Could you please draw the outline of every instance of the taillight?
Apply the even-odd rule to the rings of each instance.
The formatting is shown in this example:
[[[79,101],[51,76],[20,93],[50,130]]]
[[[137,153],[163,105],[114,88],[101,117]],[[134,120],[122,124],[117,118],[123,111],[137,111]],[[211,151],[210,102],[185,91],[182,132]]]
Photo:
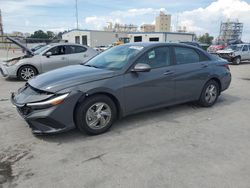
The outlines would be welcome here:
[[[228,64],[224,64],[223,66],[230,71],[229,65]]]

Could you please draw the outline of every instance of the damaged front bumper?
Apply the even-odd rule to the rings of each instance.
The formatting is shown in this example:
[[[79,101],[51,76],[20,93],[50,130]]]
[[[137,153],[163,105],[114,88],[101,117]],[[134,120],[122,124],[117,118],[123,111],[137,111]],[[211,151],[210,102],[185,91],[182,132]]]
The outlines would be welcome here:
[[[33,134],[45,134],[58,133],[70,130],[71,129],[75,128],[74,117],[74,110],[76,106],[78,100],[82,94],[79,92],[71,92],[64,100],[62,103],[55,105],[48,106],[44,108],[42,106],[41,108],[33,106],[29,106],[27,102],[23,103],[17,100],[20,93],[16,94],[12,92],[11,98],[11,102],[16,106],[17,110],[19,113],[25,120],[28,124],[32,130]],[[48,100],[46,99],[41,102]]]
[[[14,66],[7,66],[6,63],[2,62],[0,62],[0,71],[1,75],[5,78],[16,78],[16,67]]]

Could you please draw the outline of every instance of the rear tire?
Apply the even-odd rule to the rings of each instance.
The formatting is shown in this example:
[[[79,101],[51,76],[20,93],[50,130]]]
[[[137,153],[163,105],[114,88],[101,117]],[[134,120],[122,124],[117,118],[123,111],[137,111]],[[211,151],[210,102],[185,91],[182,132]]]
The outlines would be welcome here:
[[[17,74],[18,79],[23,81],[27,81],[32,78],[38,74],[37,70],[32,66],[28,65],[26,65],[21,67],[20,67]]]
[[[241,57],[237,56],[239,57],[234,58],[233,63],[233,64],[238,65],[241,63]]]
[[[215,80],[211,80],[209,81],[205,84],[201,94],[200,98],[198,102],[200,106],[206,107],[210,107],[214,105],[216,102],[220,93],[219,86],[219,85]]]
[[[77,107],[75,119],[77,128],[82,132],[84,132],[90,135],[96,135],[101,134],[109,130],[112,125],[116,119],[117,113],[116,104],[112,101],[113,100],[105,95],[96,95],[91,97],[90,97],[85,100]]]

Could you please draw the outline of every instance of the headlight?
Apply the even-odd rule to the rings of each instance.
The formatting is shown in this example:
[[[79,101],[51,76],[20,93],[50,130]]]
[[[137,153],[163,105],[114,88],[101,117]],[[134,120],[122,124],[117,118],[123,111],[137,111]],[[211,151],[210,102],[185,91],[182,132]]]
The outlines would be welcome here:
[[[6,65],[9,66],[15,65],[19,60],[12,60],[14,61],[7,62]]]
[[[62,103],[64,100],[69,94],[69,93],[65,94],[64,94],[48,100],[40,102],[28,103],[27,104],[28,107],[41,108],[45,108],[53,106],[55,106]]]

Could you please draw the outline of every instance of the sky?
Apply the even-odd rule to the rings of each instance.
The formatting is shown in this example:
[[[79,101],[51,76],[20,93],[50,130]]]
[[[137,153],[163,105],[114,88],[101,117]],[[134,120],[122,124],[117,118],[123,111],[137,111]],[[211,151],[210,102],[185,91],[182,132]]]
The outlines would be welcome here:
[[[186,26],[188,31],[195,32],[198,36],[207,32],[213,36],[217,37],[219,33],[219,29],[221,21],[225,21],[229,19],[234,20],[238,20],[244,24],[243,35],[243,40],[250,42],[250,0],[141,0],[78,0],[79,29],[101,29],[108,24],[106,22],[115,22],[123,24],[134,24],[139,26],[145,23],[154,23],[155,17],[159,14],[160,10],[172,15],[172,21],[171,25],[174,31],[178,26]],[[57,32],[76,28],[76,13],[75,4],[76,0],[0,0],[0,8],[2,11],[2,16],[4,27],[4,32],[9,33],[14,31],[29,32],[31,33],[39,29]]]

